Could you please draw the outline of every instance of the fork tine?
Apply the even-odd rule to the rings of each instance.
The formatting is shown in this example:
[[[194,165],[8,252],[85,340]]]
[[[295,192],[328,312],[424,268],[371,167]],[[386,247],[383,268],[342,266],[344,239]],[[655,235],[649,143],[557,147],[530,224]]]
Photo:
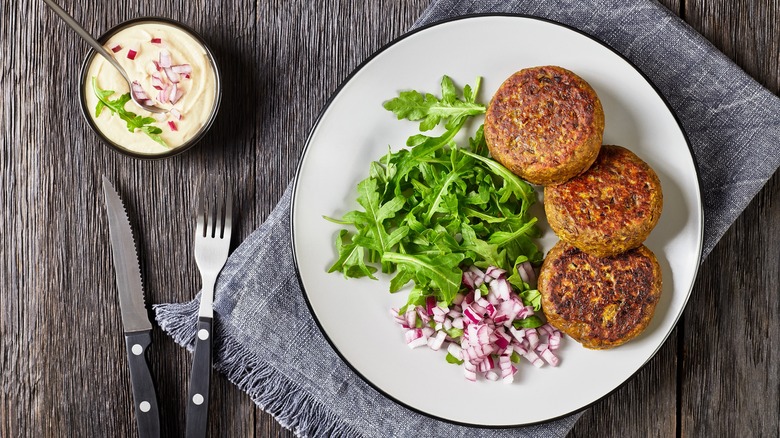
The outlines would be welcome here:
[[[232,230],[232,197],[229,191],[226,192],[225,207],[225,215],[224,230],[223,234],[224,238],[230,239]]]
[[[214,237],[216,228],[217,214],[218,209],[214,207],[216,207],[215,197],[217,197],[213,191],[209,192],[208,201],[208,214],[207,233],[207,237]]]
[[[205,236],[205,228],[206,224],[204,222],[205,216],[204,197],[203,192],[199,190],[197,194],[196,222],[196,236]]]
[[[215,197],[215,218],[214,231],[213,238],[222,238],[223,233],[224,219],[223,221],[224,210],[223,206],[224,200],[224,189],[223,184],[221,178],[216,182]]]

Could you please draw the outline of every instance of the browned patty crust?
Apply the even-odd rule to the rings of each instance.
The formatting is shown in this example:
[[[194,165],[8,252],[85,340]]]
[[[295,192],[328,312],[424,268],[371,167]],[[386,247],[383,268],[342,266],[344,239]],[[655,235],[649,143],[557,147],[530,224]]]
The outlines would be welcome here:
[[[539,278],[538,288],[542,295],[542,307],[548,322],[590,349],[608,349],[622,344],[635,337],[647,327],[653,315],[662,291],[662,279],[660,267],[654,254],[644,245],[613,257],[601,258],[592,256],[560,240],[547,255],[543,264]]]
[[[661,185],[658,177],[651,167],[632,152],[620,146],[603,145],[595,163],[584,173],[560,185],[544,187],[544,207],[549,224],[559,238],[595,256],[604,257],[617,254],[638,246],[645,240],[657,223],[662,212],[663,198]]]
[[[520,70],[507,78],[492,98],[486,113],[484,131],[487,144],[492,156],[515,174],[532,183],[544,185],[561,183],[579,174],[588,168],[596,158],[602,142],[604,126],[604,114],[600,100],[590,85],[571,71],[555,66],[542,66]]]

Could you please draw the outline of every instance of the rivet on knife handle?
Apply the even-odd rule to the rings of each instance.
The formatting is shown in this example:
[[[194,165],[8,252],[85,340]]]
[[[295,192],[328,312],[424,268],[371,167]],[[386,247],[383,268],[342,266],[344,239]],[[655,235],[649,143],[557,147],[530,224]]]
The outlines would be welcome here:
[[[135,413],[140,437],[160,437],[159,412],[155,387],[145,354],[146,349],[151,343],[151,331],[133,332],[125,334],[127,352],[133,390]]]

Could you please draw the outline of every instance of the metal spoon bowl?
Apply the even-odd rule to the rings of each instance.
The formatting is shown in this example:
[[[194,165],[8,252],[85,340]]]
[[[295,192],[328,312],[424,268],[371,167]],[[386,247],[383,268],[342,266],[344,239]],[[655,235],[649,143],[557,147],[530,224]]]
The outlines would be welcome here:
[[[53,11],[59,15],[66,24],[70,27],[98,53],[104,57],[108,62],[118,70],[127,83],[130,90],[133,90],[133,82],[129,77],[126,71],[108,51],[94,38],[71,16],[61,8],[58,4],[51,0],[43,0]],[[132,92],[130,94],[132,99],[138,106],[151,113],[168,113],[167,109],[147,104],[136,97],[136,93]]]

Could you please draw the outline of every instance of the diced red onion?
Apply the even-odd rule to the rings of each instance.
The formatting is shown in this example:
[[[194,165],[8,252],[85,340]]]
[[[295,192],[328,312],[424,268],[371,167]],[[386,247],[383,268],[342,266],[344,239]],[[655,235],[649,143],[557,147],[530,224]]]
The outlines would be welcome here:
[[[489,336],[490,334],[489,329],[487,326],[483,325],[484,326],[479,327],[477,331],[477,338],[479,342],[481,345],[485,345],[489,344]]]
[[[492,279],[497,279],[503,277],[506,273],[506,271],[502,269],[495,267],[491,266],[485,271],[485,275],[494,278]]]
[[[430,319],[426,311],[420,306],[415,306],[415,310],[423,323],[423,324],[427,324],[430,320]]]
[[[478,370],[483,373],[493,369],[495,366],[492,356],[486,356],[480,363],[478,367]]]
[[[172,65],[171,68],[176,73],[184,75],[184,74],[188,74],[192,73],[193,69],[191,65],[189,64],[180,64],[178,65]]]
[[[176,123],[173,121],[168,121],[168,124],[171,130],[174,131],[178,131],[178,129]]]
[[[528,360],[535,366],[538,368],[542,367],[544,365],[544,361],[539,357],[535,351],[531,350],[522,355]]]
[[[172,94],[169,98],[171,104],[175,104],[180,100],[184,93],[182,89],[179,87],[174,87],[172,90]]]
[[[463,294],[459,293],[458,293],[452,301],[453,305],[461,305],[462,302],[465,297]]]
[[[408,327],[412,328],[416,326],[416,317],[417,319],[416,311],[412,308],[408,308],[406,313],[405,314],[406,319],[406,323]]]
[[[419,338],[423,337],[423,334],[421,329],[411,328],[413,329],[410,329],[405,332],[405,336],[407,343],[408,343]]]
[[[168,103],[169,99],[170,87],[166,87],[158,94],[157,98],[160,103]]]
[[[477,367],[469,362],[470,361],[465,361],[463,365],[464,365],[464,375],[466,379],[474,382],[476,381],[476,375]]]
[[[180,120],[182,119],[182,115],[180,111],[175,108],[171,108],[169,112],[171,115],[172,116],[178,120]]]
[[[561,333],[557,331],[550,335],[550,336],[548,340],[550,350],[555,350],[559,347],[561,339]]]
[[[428,316],[431,316],[433,313],[433,308],[436,307],[436,300],[434,296],[427,296],[426,299],[425,304],[426,302],[426,307],[425,309]]]
[[[462,330],[464,329],[464,319],[461,317],[457,317],[459,318],[454,318],[452,321],[452,326],[455,328]]]
[[[174,84],[180,82],[181,78],[179,74],[175,72],[172,68],[168,67],[163,67],[163,69],[168,79]]]
[[[526,261],[516,266],[518,273],[523,280],[525,282],[529,284],[535,284],[537,279],[536,274],[530,262]]]
[[[463,312],[465,317],[466,317],[466,320],[471,322],[472,323],[477,323],[482,320],[482,316],[474,312],[471,307],[466,307]]]
[[[535,349],[539,342],[539,337],[538,333],[536,329],[528,328],[530,329],[525,329],[526,338],[528,341],[531,349]]]
[[[169,51],[165,49],[161,49],[159,56],[159,64],[163,69],[167,68],[170,68],[172,63],[171,55]]]
[[[412,341],[407,344],[410,349],[414,349],[423,346],[427,345],[427,339],[423,337],[422,337]]]
[[[477,302],[473,302],[471,305],[471,310],[476,313],[480,315],[480,317],[482,317],[486,314],[486,309],[478,304]]]
[[[148,100],[148,96],[144,90],[141,84],[137,81],[133,81],[131,85],[131,89],[134,97],[138,100],[144,101]]]
[[[559,358],[549,349],[545,349],[545,350],[541,352],[541,357],[548,363],[552,366],[554,367],[558,366],[559,362]]]
[[[430,348],[436,351],[440,349],[445,339],[446,335],[447,334],[443,331],[438,331],[434,337],[429,338],[428,345]]]
[[[397,309],[391,310],[391,315],[396,322],[406,329],[405,336],[410,349],[425,345],[436,351],[446,346],[447,352],[458,360],[462,360],[466,379],[476,382],[478,373],[482,373],[488,381],[501,379],[506,383],[512,383],[517,369],[511,362],[511,356],[516,352],[538,368],[546,363],[556,367],[560,361],[553,351],[560,346],[562,333],[548,324],[532,329],[516,329],[512,323],[517,320],[526,318],[534,314],[532,306],[525,306],[506,279],[506,272],[497,268],[490,268],[484,273],[477,268],[471,267],[461,275],[466,287],[482,278],[489,281],[489,293],[483,297],[478,289],[457,294],[450,308],[438,304],[433,296],[426,298],[425,305],[408,308],[404,315],[399,315]],[[463,330],[461,337],[453,339],[448,332],[454,329]],[[415,328],[418,317],[423,324],[422,328]],[[167,84],[175,94],[178,86]],[[497,358],[500,372],[495,372]],[[435,323],[433,328],[429,323],[432,319]]]
[[[157,90],[163,90],[164,86],[164,84],[163,80],[159,75],[155,74],[154,73],[151,77],[151,81],[152,87],[156,89]]]
[[[473,274],[472,273],[468,271],[464,271],[462,274],[462,284],[466,286],[467,288],[471,289],[475,289]]]
[[[505,278],[499,278],[494,281],[490,282],[489,289],[501,300],[506,301],[510,299],[511,286]]]
[[[485,274],[485,273],[476,266],[472,265],[467,269],[475,275],[475,279],[478,278],[484,278]]]
[[[525,341],[525,331],[516,329],[512,326],[510,326],[509,330],[511,331],[510,332],[518,342],[523,342],[524,339]]]
[[[455,357],[455,358],[459,360],[463,360],[463,351],[461,347],[457,344],[455,343],[450,343],[447,349],[448,353]]]

